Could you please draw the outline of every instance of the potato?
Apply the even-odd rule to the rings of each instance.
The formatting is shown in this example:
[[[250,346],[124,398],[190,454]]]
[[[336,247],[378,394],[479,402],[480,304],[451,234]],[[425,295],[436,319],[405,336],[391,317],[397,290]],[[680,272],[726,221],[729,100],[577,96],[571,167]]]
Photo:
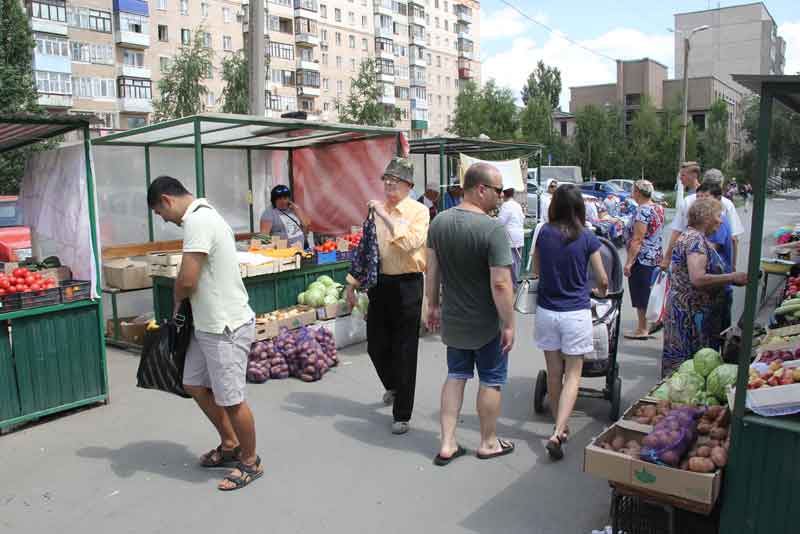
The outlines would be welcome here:
[[[602,448],[606,450],[613,450],[613,448],[609,442],[603,442],[601,445]]]
[[[657,414],[666,416],[670,409],[670,402],[668,401],[663,400],[658,402],[657,407]]]
[[[616,436],[612,441],[611,443],[612,447],[615,451],[619,451],[621,449],[625,446],[625,440],[623,436]]]
[[[658,414],[660,415],[656,415],[652,420],[652,424],[654,425],[656,425],[659,423],[663,420],[665,416]]]
[[[711,459],[702,457],[691,457],[689,461],[688,467],[690,471],[704,473],[712,473],[715,469],[715,464]]]
[[[697,432],[702,435],[706,435],[710,433],[711,429],[711,424],[707,423],[708,422],[704,422],[697,425]]]
[[[709,440],[707,443],[707,445],[713,449],[713,448],[721,445],[720,440],[710,439]]]
[[[717,418],[724,409],[722,406],[715,405],[709,407],[703,417],[713,421],[717,419]]]
[[[665,440],[665,433],[662,431],[656,431],[651,433],[644,437],[642,442],[643,446],[650,448],[658,448],[662,447]]]
[[[637,408],[634,413],[634,417],[640,417],[644,416],[643,409],[645,407],[641,406]]]
[[[700,457],[710,457],[712,449],[708,446],[702,446],[698,448],[695,456]]]
[[[730,417],[730,411],[727,409],[723,409],[720,413],[715,421],[715,424],[720,427],[725,428],[729,427]]]
[[[646,425],[650,425],[652,421],[650,417],[642,416],[635,418],[635,421],[640,424]]]
[[[682,460],[679,466],[680,469],[684,470],[688,470],[689,463],[689,459],[687,457],[686,459]]]
[[[727,437],[728,434],[727,429],[718,426],[716,427],[712,427],[710,434],[712,439],[723,440]]]
[[[666,464],[672,466],[678,466],[680,462],[680,458],[677,452],[671,450],[665,452],[660,455],[660,459]]]
[[[639,449],[642,447],[641,446],[637,441],[633,440],[629,440],[625,445],[628,449]]]
[[[702,445],[707,445],[710,441],[711,440],[710,436],[706,435],[702,435],[697,438],[696,444],[699,446]]]
[[[657,414],[657,407],[653,405],[646,405],[641,408],[642,413],[640,414],[645,417],[652,418],[656,416]]]
[[[727,464],[728,458],[728,454],[726,450],[722,447],[716,447],[711,450],[711,454],[710,456],[712,461],[716,467],[723,467]]]

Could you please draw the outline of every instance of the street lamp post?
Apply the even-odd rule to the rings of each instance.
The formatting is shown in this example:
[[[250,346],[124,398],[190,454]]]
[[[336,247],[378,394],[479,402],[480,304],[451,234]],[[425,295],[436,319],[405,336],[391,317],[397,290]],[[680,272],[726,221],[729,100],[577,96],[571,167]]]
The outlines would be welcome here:
[[[684,35],[684,46],[683,97],[682,120],[682,133],[681,137],[679,165],[686,159],[686,151],[688,120],[688,76],[689,66],[688,66],[690,47],[690,40],[693,35],[698,32],[707,30],[711,27],[707,25],[702,25],[691,30],[686,33],[681,30],[668,29],[672,32]]]

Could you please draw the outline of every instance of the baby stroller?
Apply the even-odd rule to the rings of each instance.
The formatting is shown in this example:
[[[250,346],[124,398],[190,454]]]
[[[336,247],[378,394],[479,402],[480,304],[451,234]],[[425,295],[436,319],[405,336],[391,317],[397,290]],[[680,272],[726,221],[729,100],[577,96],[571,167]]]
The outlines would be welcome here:
[[[604,399],[612,402],[609,414],[611,421],[617,421],[620,414],[621,392],[621,380],[619,376],[619,366],[617,360],[621,321],[621,310],[624,291],[623,286],[623,266],[615,246],[606,238],[599,238],[601,245],[600,251],[609,282],[607,296],[602,299],[592,297],[595,354],[585,357],[581,377],[591,378],[606,377],[605,388],[598,390],[581,387],[578,396]],[[538,374],[534,391],[534,410],[538,415],[545,411],[544,401],[547,391],[547,370],[541,370]],[[590,286],[595,289],[596,281],[593,271],[590,266],[589,275]]]

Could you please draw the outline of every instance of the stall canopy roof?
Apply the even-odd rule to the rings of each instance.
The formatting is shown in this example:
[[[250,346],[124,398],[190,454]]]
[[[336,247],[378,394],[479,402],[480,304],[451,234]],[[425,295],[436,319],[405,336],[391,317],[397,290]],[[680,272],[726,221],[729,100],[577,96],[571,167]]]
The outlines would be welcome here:
[[[79,117],[59,117],[55,118],[18,114],[4,115],[0,113],[0,153],[43,141],[53,137],[59,136],[71,131],[82,129],[89,126],[89,121]]]
[[[284,150],[399,135],[400,129],[310,121],[299,119],[268,119],[257,116],[209,113],[176,119],[105,136],[92,140],[95,145],[172,147],[178,148],[193,147],[195,143],[195,127],[199,130],[203,148],[226,148]]]
[[[796,112],[800,113],[800,75],[732,75],[733,80],[749,89],[757,94],[761,94],[762,87],[766,87],[771,93],[774,98],[792,110]]]
[[[532,143],[504,141],[494,141],[489,139],[448,137],[435,137],[410,141],[410,154],[417,154],[440,155],[443,149],[444,155],[469,154],[484,154],[493,152],[514,153],[517,157],[537,152],[542,149],[543,145]]]

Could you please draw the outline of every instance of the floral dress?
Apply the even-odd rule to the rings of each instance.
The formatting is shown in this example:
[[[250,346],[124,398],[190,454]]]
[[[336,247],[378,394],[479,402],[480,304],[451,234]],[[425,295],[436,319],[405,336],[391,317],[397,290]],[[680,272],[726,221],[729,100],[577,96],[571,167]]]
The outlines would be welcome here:
[[[637,208],[636,212],[625,227],[624,236],[626,242],[630,243],[634,234],[634,225],[638,222],[645,224],[646,228],[645,235],[640,248],[636,261],[646,266],[656,266],[660,265],[662,258],[662,231],[665,219],[665,212],[662,206],[654,204],[643,204]]]
[[[661,377],[669,376],[684,361],[692,357],[700,348],[709,347],[719,351],[721,341],[720,337],[721,327],[722,309],[725,305],[725,290],[723,286],[700,289],[693,286],[690,280],[688,266],[688,256],[695,253],[704,254],[707,258],[706,274],[723,274],[725,270],[723,261],[712,245],[702,233],[689,227],[678,239],[672,252],[670,288],[667,295]]]

